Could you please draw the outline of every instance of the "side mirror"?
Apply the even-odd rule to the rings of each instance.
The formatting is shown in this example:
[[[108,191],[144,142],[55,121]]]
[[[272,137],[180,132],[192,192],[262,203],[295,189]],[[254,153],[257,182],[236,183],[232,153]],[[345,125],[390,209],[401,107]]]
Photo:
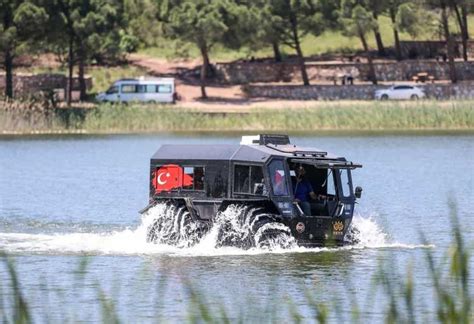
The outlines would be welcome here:
[[[357,198],[361,198],[362,192],[363,191],[362,187],[358,186],[355,189],[355,197]]]

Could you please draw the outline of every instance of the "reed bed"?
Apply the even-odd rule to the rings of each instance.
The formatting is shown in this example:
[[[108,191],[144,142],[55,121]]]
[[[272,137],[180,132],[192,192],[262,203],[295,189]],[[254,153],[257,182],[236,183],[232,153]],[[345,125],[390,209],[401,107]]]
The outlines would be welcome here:
[[[351,105],[335,102],[319,103],[301,108],[284,107],[280,108],[262,108],[244,109],[240,112],[214,112],[184,108],[179,106],[147,105],[132,104],[128,105],[116,105],[104,104],[88,108],[77,107],[72,109],[52,107],[39,109],[39,104],[10,104],[0,109],[0,132],[5,134],[54,133],[125,133],[215,131],[219,132],[266,131],[297,132],[339,131],[407,131],[411,130],[454,131],[474,131],[474,101],[451,101],[447,102],[421,101],[416,103],[390,102],[367,102]]]

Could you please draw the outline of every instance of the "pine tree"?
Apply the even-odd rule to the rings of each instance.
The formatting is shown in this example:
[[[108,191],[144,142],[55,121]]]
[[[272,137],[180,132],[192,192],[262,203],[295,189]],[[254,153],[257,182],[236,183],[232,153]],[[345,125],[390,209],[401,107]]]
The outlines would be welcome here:
[[[14,60],[15,56],[31,48],[33,44],[39,40],[43,32],[45,23],[48,18],[46,11],[42,7],[38,6],[33,3],[28,1],[12,0],[0,0],[0,51],[3,55],[3,65],[6,72],[6,81],[5,96],[8,98],[13,98],[13,76]]]

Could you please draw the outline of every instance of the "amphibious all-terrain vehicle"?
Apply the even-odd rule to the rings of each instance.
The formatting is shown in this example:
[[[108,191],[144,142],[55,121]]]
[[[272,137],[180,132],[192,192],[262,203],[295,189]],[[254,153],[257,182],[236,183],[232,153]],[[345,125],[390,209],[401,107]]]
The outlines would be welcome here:
[[[361,197],[362,188],[353,188],[351,171],[362,166],[348,161],[344,157],[333,155],[315,148],[303,147],[291,144],[288,135],[267,135],[243,136],[240,145],[162,145],[151,159],[150,182],[150,204],[141,213],[147,212],[154,205],[161,204],[167,216],[155,220],[148,228],[147,241],[179,245],[180,240],[186,240],[186,246],[195,243],[212,229],[217,231],[219,245],[234,245],[246,248],[263,245],[278,236],[286,235],[295,239],[299,246],[317,246],[329,244],[344,244],[351,224],[356,199]],[[307,191],[296,188],[304,181]],[[301,198],[302,191],[307,197]],[[295,192],[300,199],[295,199]]]

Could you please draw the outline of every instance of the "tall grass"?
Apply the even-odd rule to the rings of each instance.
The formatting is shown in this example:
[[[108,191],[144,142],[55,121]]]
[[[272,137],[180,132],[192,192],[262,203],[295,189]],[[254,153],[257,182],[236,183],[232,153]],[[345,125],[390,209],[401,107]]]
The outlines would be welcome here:
[[[424,260],[416,260],[419,269],[424,267],[429,272],[429,280],[433,288],[434,309],[427,310],[423,315],[416,312],[423,303],[423,298],[416,291],[411,265],[403,274],[396,273],[391,262],[382,262],[374,278],[374,291],[382,291],[387,308],[383,311],[386,323],[409,323],[428,322],[472,324],[474,317],[474,297],[471,290],[472,278],[470,263],[472,248],[464,240],[458,218],[456,204],[450,200],[452,245],[440,261],[436,260],[431,250],[426,250]],[[369,305],[367,309],[360,309],[354,298],[345,305],[334,305],[321,302],[312,290],[307,289],[305,295],[306,302],[312,315],[308,314],[290,298],[276,306],[269,305],[266,309],[260,309],[250,301],[241,307],[252,313],[252,320],[260,322],[279,322],[274,316],[274,307],[287,307],[288,321],[297,323],[310,320],[321,324],[337,318],[342,322],[341,312],[352,313],[351,321],[364,323],[367,319],[363,317],[374,312]],[[48,306],[31,308],[17,272],[14,260],[9,256],[1,253],[0,258],[1,263],[7,270],[7,281],[0,282],[0,316],[4,323],[31,323],[35,311],[45,315]],[[218,301],[211,304],[206,296],[199,291],[193,283],[184,279],[186,295],[182,304],[182,312],[188,314],[188,321],[194,323],[224,323],[249,321],[243,314],[231,317],[229,311]],[[108,323],[118,323],[122,321],[115,299],[106,295],[98,281],[96,288],[102,321]],[[79,292],[83,291],[84,277],[87,273],[88,259],[82,259],[75,274],[75,289]],[[157,310],[161,308],[161,299],[166,298],[166,283],[157,283],[156,288],[157,292],[155,303]],[[69,307],[77,307],[77,305],[62,304],[56,306],[65,314],[70,314]],[[174,322],[174,318],[163,318],[158,312],[154,320]]]
[[[474,101],[435,102],[424,101],[414,103],[378,102],[363,102],[352,105],[329,102],[310,104],[305,108],[291,108],[273,109],[257,108],[236,113],[215,113],[188,109],[177,106],[123,105],[102,105],[89,109],[55,109],[53,114],[26,113],[20,109],[0,110],[0,133],[53,133],[57,132],[70,133],[134,133],[157,132],[191,132],[196,131],[212,132],[217,131],[244,132],[270,131],[291,132],[344,131],[359,131],[460,130],[472,131],[474,127]]]

